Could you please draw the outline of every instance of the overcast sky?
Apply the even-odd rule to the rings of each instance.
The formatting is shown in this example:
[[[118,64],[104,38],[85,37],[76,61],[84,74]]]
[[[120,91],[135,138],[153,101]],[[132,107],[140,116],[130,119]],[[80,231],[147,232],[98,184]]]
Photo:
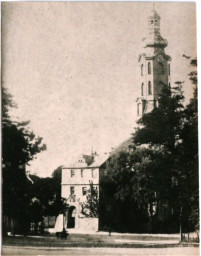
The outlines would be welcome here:
[[[118,2],[8,2],[2,4],[2,45],[3,83],[9,90],[18,106],[11,114],[18,120],[31,120],[30,127],[36,135],[42,136],[48,150],[37,156],[27,169],[41,176],[50,176],[53,170],[60,165],[67,165],[75,157],[81,153],[90,153],[92,148],[100,154],[109,151],[129,137],[135,125],[136,115],[136,98],[139,94],[139,86],[138,78],[140,74],[137,59],[138,55],[143,52],[141,39],[147,35],[147,19],[152,9],[152,3]],[[187,78],[189,67],[188,62],[182,55],[196,56],[195,15],[195,3],[156,3],[155,7],[161,18],[161,35],[169,41],[165,52],[172,57],[171,70],[171,84],[178,80],[185,81],[184,88],[187,103],[192,94],[192,86]]]

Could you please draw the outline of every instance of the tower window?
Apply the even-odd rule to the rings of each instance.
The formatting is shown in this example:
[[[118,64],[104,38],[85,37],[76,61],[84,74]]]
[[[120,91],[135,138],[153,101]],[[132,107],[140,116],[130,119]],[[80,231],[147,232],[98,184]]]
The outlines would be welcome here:
[[[140,115],[140,105],[142,104],[138,103],[137,106],[137,115]]]
[[[143,100],[142,103],[142,112],[144,115],[146,108],[146,100]]]
[[[144,83],[142,83],[141,88],[141,96],[144,96]]]
[[[141,66],[141,76],[143,76],[143,63]]]
[[[83,177],[83,174],[84,170],[82,168],[81,170],[81,177]]]
[[[164,74],[164,67],[162,63],[160,61],[158,64],[158,74],[160,75]]]
[[[94,171],[95,170],[91,169],[91,176],[94,177]]]
[[[72,178],[75,174],[75,172],[72,168],[71,172],[71,176]]]
[[[148,83],[148,94],[151,95],[152,95],[152,86],[150,80]]]
[[[149,61],[148,66],[148,74],[151,74],[151,63]]]
[[[168,73],[170,77],[170,64],[168,64]]]

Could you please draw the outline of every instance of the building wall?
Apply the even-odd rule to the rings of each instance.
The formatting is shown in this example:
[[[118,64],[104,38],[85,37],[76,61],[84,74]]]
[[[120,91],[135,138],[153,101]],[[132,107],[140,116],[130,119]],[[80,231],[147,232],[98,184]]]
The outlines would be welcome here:
[[[68,203],[70,208],[71,206],[75,207],[75,209],[74,214],[75,212],[75,226],[73,229],[77,231],[83,232],[90,231],[97,231],[98,229],[98,218],[89,218],[85,216],[81,213],[81,204],[79,203],[82,203],[86,201],[86,194],[90,187],[91,182],[98,190],[99,193],[99,168],[79,167],[81,168],[75,167],[77,168],[66,168],[62,169],[62,184],[61,195],[62,197],[67,199],[67,203]],[[74,196],[71,196],[71,187],[75,188],[74,189]],[[67,227],[68,225],[68,219],[67,217],[65,226]],[[83,194],[84,191],[84,196]],[[68,217],[68,212],[67,215]]]
[[[169,70],[168,71],[169,60],[168,62],[165,58],[162,63],[164,70],[163,69],[163,74],[159,73],[159,65],[160,65],[157,57],[162,56],[159,54],[154,58],[153,65],[153,71],[154,83],[154,87],[155,97],[158,97],[160,94],[163,88],[163,86],[168,86],[168,85],[170,81]]]
[[[87,198],[86,197],[83,193],[83,188],[86,188],[87,191],[90,187],[90,183],[91,183],[98,188],[99,188],[99,169],[97,168],[79,168],[75,169],[71,168],[73,169],[62,169],[62,197],[66,198],[67,200],[71,194],[71,187],[74,187],[74,193],[76,197],[77,198],[75,199],[80,198],[81,201],[83,201]],[[72,176],[71,174],[71,170],[74,170],[74,175]],[[82,169],[82,174],[81,172]]]

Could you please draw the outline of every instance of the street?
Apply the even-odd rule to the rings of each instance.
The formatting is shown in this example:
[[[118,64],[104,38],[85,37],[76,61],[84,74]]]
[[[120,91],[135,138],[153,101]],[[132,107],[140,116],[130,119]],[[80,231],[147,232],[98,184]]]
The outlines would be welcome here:
[[[40,256],[51,255],[83,255],[81,256],[88,255],[116,255],[114,256],[121,255],[161,255],[159,256],[165,255],[167,256],[172,255],[179,256],[177,255],[185,256],[190,255],[192,256],[199,255],[199,247],[184,247],[162,248],[80,248],[82,247],[76,248],[67,248],[63,249],[53,248],[49,249],[33,248],[13,247],[7,246],[3,246],[2,251],[2,255],[17,255],[15,256],[24,255],[36,255]]]

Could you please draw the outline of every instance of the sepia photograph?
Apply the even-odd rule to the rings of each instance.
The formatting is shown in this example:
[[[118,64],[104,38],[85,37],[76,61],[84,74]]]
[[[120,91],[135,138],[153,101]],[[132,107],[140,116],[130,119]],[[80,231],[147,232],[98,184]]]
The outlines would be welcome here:
[[[198,137],[197,48],[196,2],[143,2],[137,1],[123,2],[84,2],[72,1],[56,2],[52,1],[28,2],[1,2],[1,97],[2,120],[1,133],[2,137],[1,210],[1,255],[170,255],[200,255],[199,244],[199,170]]]

